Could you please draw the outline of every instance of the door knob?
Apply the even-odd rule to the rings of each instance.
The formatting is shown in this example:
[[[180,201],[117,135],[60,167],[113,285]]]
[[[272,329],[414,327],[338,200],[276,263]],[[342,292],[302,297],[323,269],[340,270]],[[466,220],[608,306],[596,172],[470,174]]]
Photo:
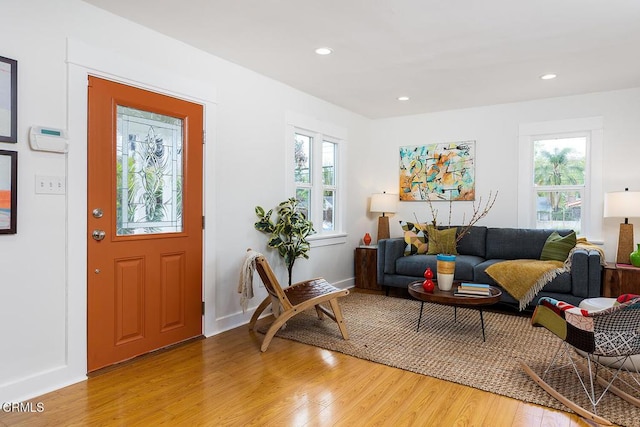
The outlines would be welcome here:
[[[92,233],[93,240],[100,241],[104,239],[106,234],[105,231],[96,229]]]

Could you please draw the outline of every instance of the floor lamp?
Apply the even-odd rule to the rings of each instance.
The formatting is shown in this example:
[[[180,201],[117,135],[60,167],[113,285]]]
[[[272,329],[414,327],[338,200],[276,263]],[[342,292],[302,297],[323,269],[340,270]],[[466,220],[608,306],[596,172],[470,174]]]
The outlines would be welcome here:
[[[630,253],[634,251],[634,239],[633,224],[629,224],[628,218],[633,217],[640,217],[640,192],[629,192],[627,187],[624,191],[606,193],[604,201],[604,218],[613,217],[624,218],[625,222],[620,224],[616,262],[622,264],[630,264]]]
[[[389,223],[389,217],[384,215],[387,213],[395,213],[398,197],[398,195],[384,193],[377,193],[372,195],[370,209],[371,212],[381,212],[382,214],[378,221],[378,225],[377,240],[386,239],[390,238]]]

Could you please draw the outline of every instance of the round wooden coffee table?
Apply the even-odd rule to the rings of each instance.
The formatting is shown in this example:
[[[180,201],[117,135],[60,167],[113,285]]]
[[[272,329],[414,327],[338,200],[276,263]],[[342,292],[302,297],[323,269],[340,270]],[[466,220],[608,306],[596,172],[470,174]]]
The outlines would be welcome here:
[[[423,311],[424,303],[428,302],[445,305],[454,306],[454,321],[457,321],[457,307],[475,308],[479,310],[482,329],[483,341],[485,341],[485,331],[482,308],[497,303],[500,299],[502,293],[500,289],[490,286],[491,296],[473,296],[455,295],[454,291],[461,282],[454,282],[452,290],[448,291],[441,290],[436,287],[432,293],[426,292],[422,286],[422,281],[416,281],[408,284],[408,291],[411,296],[421,301],[420,312],[416,331],[419,331]]]

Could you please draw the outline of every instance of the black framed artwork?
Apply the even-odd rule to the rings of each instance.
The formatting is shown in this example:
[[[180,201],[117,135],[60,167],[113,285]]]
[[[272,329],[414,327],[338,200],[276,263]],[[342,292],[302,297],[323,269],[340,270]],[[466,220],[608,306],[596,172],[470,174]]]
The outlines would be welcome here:
[[[18,154],[16,151],[0,150],[0,234],[15,234],[17,230],[16,226],[17,220],[17,158]]]
[[[17,61],[0,56],[0,142],[17,143]]]

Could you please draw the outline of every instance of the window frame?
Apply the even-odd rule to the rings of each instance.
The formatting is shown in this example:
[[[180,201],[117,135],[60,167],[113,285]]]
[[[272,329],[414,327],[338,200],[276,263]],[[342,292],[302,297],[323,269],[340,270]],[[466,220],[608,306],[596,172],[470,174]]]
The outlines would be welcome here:
[[[555,186],[538,186],[534,184],[534,141],[549,139],[577,137],[586,137],[585,166],[585,180],[582,197],[581,218],[581,235],[588,236],[590,241],[597,242],[602,241],[602,205],[603,201],[602,180],[603,128],[603,122],[601,117],[586,118],[521,124],[519,130],[519,164],[518,187],[518,228],[536,228],[536,208],[537,192],[552,189],[561,191],[565,189],[572,190],[582,186],[569,185]]]
[[[310,199],[310,219],[313,223],[316,233],[307,238],[312,247],[340,244],[345,244],[347,240],[347,233],[345,229],[345,219],[347,198],[346,193],[345,169],[346,165],[346,131],[342,128],[295,113],[287,113],[286,136],[286,186],[287,194],[296,194],[296,189],[301,188],[295,180],[295,134],[301,134],[311,138],[310,163],[311,172]],[[323,158],[322,148],[324,141],[335,144],[335,184],[328,186],[324,185],[322,174]],[[322,227],[323,219],[323,200],[325,188],[334,191],[334,229],[325,231]]]
[[[591,136],[590,132],[572,132],[566,133],[539,135],[531,135],[531,157],[532,167],[531,184],[533,188],[532,197],[532,205],[534,212],[533,228],[537,226],[537,198],[539,192],[560,192],[579,191],[581,195],[580,235],[585,234],[581,231],[591,222],[590,210],[583,208],[590,205],[591,194],[590,190],[591,172],[591,155],[590,157]],[[584,184],[542,185],[536,184],[534,179],[535,171],[535,155],[534,150],[535,142],[549,140],[567,139],[571,138],[585,138],[585,155]]]

